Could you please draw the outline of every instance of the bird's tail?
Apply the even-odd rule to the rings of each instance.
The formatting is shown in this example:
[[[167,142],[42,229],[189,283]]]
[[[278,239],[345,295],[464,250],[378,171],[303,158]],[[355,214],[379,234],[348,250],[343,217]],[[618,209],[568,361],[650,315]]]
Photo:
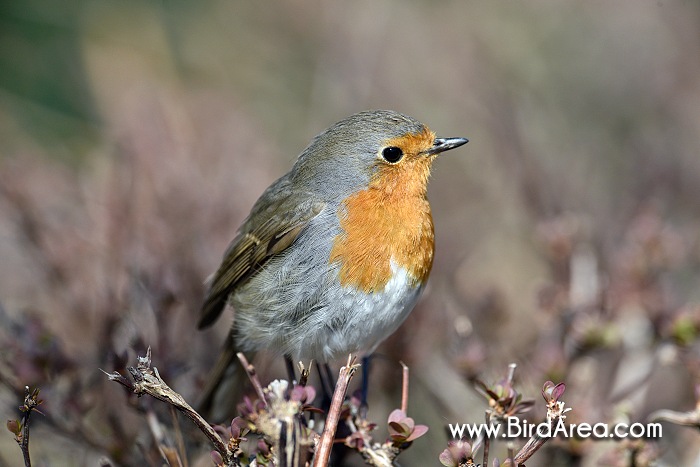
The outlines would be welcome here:
[[[206,384],[197,403],[196,409],[203,417],[211,422],[220,423],[228,423],[236,414],[236,404],[241,401],[248,383],[248,379],[244,369],[237,356],[238,350],[235,343],[235,334],[233,330],[229,334],[216,364],[208,376]],[[246,358],[253,359],[253,354],[246,354]]]

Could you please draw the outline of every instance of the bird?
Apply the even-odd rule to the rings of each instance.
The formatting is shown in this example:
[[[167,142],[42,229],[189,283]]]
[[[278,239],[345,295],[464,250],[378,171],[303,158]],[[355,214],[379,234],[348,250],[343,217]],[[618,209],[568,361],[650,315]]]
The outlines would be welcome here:
[[[442,138],[416,119],[392,110],[368,110],[344,118],[317,135],[300,154],[290,171],[270,185],[257,200],[223,255],[221,263],[209,280],[198,324],[199,330],[211,326],[229,305],[234,311],[234,321],[220,357],[202,393],[199,405],[209,411],[235,392],[230,386],[240,364],[235,357],[237,351],[252,355],[263,350],[294,360],[309,359],[325,363],[356,353],[371,354],[383,340],[393,333],[411,312],[428,278],[434,258],[434,229],[427,189],[432,164],[438,155],[468,143],[466,138]]]

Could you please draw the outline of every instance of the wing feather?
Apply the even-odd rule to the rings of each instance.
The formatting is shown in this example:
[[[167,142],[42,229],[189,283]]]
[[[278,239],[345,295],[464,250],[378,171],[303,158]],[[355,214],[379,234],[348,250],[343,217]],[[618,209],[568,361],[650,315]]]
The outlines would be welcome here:
[[[231,242],[217,271],[214,275],[204,302],[198,327],[202,329],[212,324],[218,318],[225,307],[229,295],[238,287],[251,277],[271,258],[284,252],[296,239],[304,229],[325,207],[325,203],[315,201],[309,196],[305,196],[306,201],[300,205],[291,203],[290,197],[286,197],[279,202],[267,203],[263,206],[258,202],[236,238]]]

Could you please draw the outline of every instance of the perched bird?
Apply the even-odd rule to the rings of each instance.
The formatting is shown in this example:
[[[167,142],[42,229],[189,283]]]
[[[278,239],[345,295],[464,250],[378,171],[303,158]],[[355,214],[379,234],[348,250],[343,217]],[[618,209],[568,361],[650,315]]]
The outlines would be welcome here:
[[[426,126],[412,118],[394,111],[372,110],[347,117],[316,136],[298,158],[291,170],[264,191],[224,254],[221,264],[209,283],[199,323],[199,329],[212,325],[229,303],[235,311],[234,323],[223,353],[203,393],[202,406],[209,410],[215,398],[225,399],[232,388],[221,382],[236,371],[235,352],[251,353],[266,350],[298,360],[307,359],[326,362],[358,352],[370,353],[402,323],[413,308],[431,270],[434,252],[434,231],[430,206],[426,194],[431,165],[438,154],[468,143],[466,138],[439,138]]]

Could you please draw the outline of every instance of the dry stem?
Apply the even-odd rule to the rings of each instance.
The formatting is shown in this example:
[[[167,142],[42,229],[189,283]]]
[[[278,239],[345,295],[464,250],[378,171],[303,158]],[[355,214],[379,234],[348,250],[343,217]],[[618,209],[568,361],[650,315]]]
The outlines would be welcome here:
[[[227,445],[216,432],[185,400],[182,396],[173,390],[163,381],[155,367],[151,368],[151,350],[149,346],[145,357],[139,357],[137,367],[128,367],[127,369],[133,378],[133,382],[117,372],[113,373],[104,372],[110,380],[118,382],[139,396],[146,394],[169,404],[190,418],[212,443],[214,447],[221,455],[225,464],[233,466],[240,465]]]
[[[346,366],[341,367],[337,384],[332,399],[329,411],[320,440],[315,453],[313,467],[323,467],[327,466],[330,456],[338,423],[340,419],[340,414],[349,383],[353,376],[359,366],[356,362],[356,357],[349,355]]]

